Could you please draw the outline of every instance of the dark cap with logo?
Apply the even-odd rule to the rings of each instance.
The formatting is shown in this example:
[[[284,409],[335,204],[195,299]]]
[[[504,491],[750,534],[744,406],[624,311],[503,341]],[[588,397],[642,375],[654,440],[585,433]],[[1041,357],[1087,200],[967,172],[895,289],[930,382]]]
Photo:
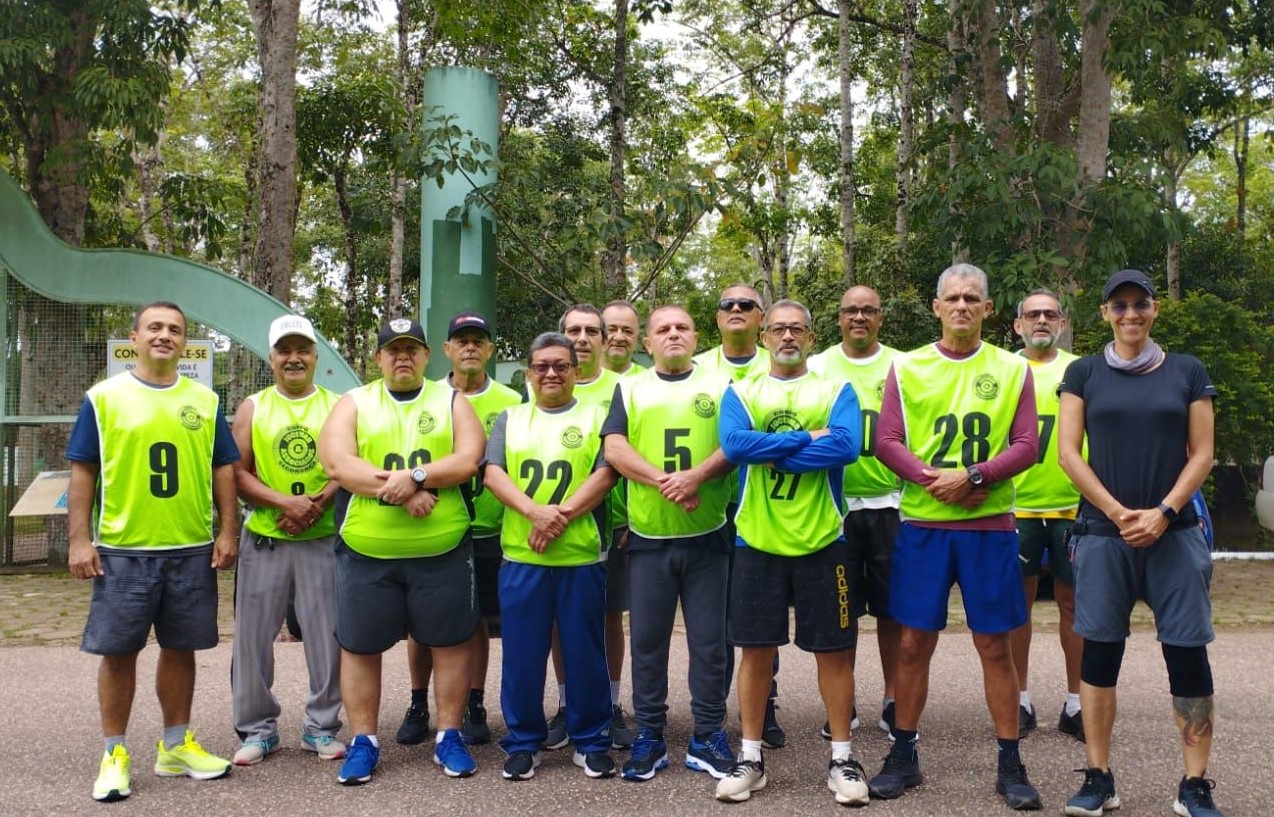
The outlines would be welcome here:
[[[1133,269],[1125,269],[1117,272],[1107,281],[1103,289],[1102,301],[1108,300],[1114,291],[1125,284],[1133,284],[1139,287],[1152,297],[1156,297],[1156,290],[1150,279],[1144,272]]]
[[[445,339],[450,340],[456,333],[465,329],[475,329],[485,333],[489,339],[492,335],[489,323],[483,314],[473,311],[464,311],[454,316],[449,322]]]
[[[406,318],[395,318],[384,324],[378,333],[377,342],[377,352],[395,340],[405,338],[414,340],[428,349],[429,345],[422,327],[417,321]]]

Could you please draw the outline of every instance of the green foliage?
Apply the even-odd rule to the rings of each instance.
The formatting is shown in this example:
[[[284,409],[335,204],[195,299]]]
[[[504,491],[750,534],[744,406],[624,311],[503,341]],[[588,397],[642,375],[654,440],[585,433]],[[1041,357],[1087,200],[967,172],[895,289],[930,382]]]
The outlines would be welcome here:
[[[1274,384],[1268,374],[1274,370],[1274,330],[1242,307],[1209,293],[1192,293],[1178,302],[1164,302],[1155,329],[1155,338],[1165,349],[1194,355],[1203,361],[1218,392],[1216,404],[1216,457],[1219,462],[1246,465],[1260,463],[1274,448]]]

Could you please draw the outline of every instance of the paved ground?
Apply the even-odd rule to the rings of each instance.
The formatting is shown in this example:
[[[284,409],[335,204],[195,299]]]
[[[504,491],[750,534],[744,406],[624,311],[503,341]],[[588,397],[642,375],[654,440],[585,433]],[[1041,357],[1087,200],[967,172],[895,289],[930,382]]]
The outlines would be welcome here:
[[[397,747],[391,738],[408,696],[403,649],[387,653],[381,731],[384,740],[381,766],[372,785],[348,790],[334,783],[336,767],[296,748],[305,687],[302,644],[279,644],[276,689],[283,703],[284,750],[258,767],[236,770],[229,779],[203,783],[155,778],[149,771],[160,724],[152,693],[154,648],[143,654],[130,743],[134,759],[133,798],[113,806],[96,805],[88,796],[100,751],[95,704],[96,659],[75,649],[87,599],[87,585],[54,576],[0,576],[0,692],[8,706],[7,731],[18,747],[0,780],[0,811],[7,815],[127,813],[137,815],[338,812],[350,814],[431,814],[601,815],[726,813],[839,813],[824,785],[826,746],[815,733],[822,719],[811,658],[790,647],[783,650],[780,716],[790,735],[788,748],[766,753],[771,785],[746,805],[728,806],[711,800],[712,781],[681,767],[676,753],[673,767],[647,784],[586,780],[564,752],[549,753],[535,780],[513,785],[498,776],[502,755],[494,745],[478,748],[479,776],[463,781],[444,779],[424,747]],[[1265,817],[1274,794],[1268,734],[1274,733],[1274,563],[1220,563],[1214,581],[1219,638],[1211,651],[1217,679],[1218,728],[1212,768],[1219,803],[1230,817]],[[1008,814],[993,791],[994,744],[970,639],[954,622],[936,654],[930,703],[922,722],[921,759],[927,782],[897,802],[872,802],[870,814],[903,816]],[[1121,689],[1114,767],[1125,816],[1169,815],[1181,764],[1169,710],[1166,678],[1153,634],[1141,625],[1130,643]],[[1032,655],[1033,686],[1042,728],[1024,743],[1024,757],[1045,799],[1045,813],[1056,813],[1080,782],[1083,748],[1054,729],[1063,694],[1053,608],[1037,606],[1038,635]],[[205,746],[228,755],[236,744],[229,720],[229,643],[200,654],[195,719]],[[888,747],[884,735],[872,727],[882,686],[869,634],[860,664],[858,696],[865,726],[855,735],[855,752],[873,774]],[[690,727],[685,685],[673,680],[669,744],[682,750]],[[685,678],[685,646],[676,645],[672,678]],[[498,686],[494,676],[487,691],[498,736]],[[229,634],[228,604],[223,606],[223,633]],[[728,725],[738,724],[732,701]]]

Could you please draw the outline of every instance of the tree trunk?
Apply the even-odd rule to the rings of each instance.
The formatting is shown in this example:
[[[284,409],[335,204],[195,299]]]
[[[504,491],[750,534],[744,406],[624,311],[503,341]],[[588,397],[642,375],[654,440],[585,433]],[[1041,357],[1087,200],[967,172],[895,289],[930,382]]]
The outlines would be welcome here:
[[[1176,151],[1170,148],[1164,152],[1164,164],[1167,169],[1164,180],[1164,190],[1163,194],[1165,209],[1168,214],[1175,216],[1179,213],[1178,193],[1179,179],[1186,163],[1179,158]],[[1179,240],[1172,239],[1167,242],[1165,257],[1165,273],[1167,285],[1167,295],[1170,300],[1179,300],[1182,294],[1180,276],[1180,263],[1181,249]]]
[[[1241,116],[1236,129],[1234,155],[1236,171],[1236,208],[1235,219],[1237,235],[1242,239],[1246,236],[1247,171],[1250,142],[1250,119],[1246,116]],[[1247,91],[1250,99],[1251,84],[1249,79]]]
[[[1007,77],[1000,44],[1001,21],[996,3],[991,0],[968,0],[974,4],[965,20],[971,28],[968,32],[966,46],[970,48],[977,70],[974,92],[981,121],[991,135],[997,150],[1010,151],[1013,145]]]
[[[1032,10],[1031,50],[1032,54],[1034,98],[1037,136],[1046,143],[1059,146],[1070,144],[1069,116],[1064,107],[1064,97],[1065,87],[1057,27],[1053,4],[1044,0],[1034,0]]]
[[[345,338],[345,353],[348,360],[357,360],[357,342],[359,334],[359,278],[357,261],[356,242],[357,238],[352,223],[352,208],[349,200],[347,183],[348,157],[347,161],[336,168],[333,174],[333,181],[344,237],[344,252],[347,269],[345,301],[346,315]],[[386,317],[397,317],[396,313]]]
[[[899,99],[900,127],[897,155],[897,201],[895,217],[895,234],[899,253],[905,256],[909,237],[909,206],[912,187],[913,169],[912,165],[915,140],[914,87],[915,60],[914,56],[918,0],[904,0],[904,30],[902,38]]]
[[[405,175],[395,161],[391,174],[390,182],[391,224],[391,239],[387,291],[386,316],[406,314],[402,297],[402,280],[403,270],[406,214],[405,210],[407,186]],[[408,4],[405,0],[397,0],[397,68],[400,90],[403,96],[407,128],[414,128],[414,99],[410,89],[411,79]]]
[[[947,34],[949,71],[956,81],[951,83],[947,101],[947,114],[952,133],[948,146],[948,167],[953,170],[959,162],[961,154],[958,131],[962,124],[967,106],[967,80],[960,69],[960,59],[966,47],[964,16],[965,0],[950,0],[950,24]],[[963,243],[962,238],[956,237],[951,245],[952,263],[969,261],[969,250]]]
[[[615,0],[614,21],[613,25],[615,39],[609,92],[610,100],[609,131],[610,164],[609,177],[609,213],[610,229],[601,258],[605,289],[611,297],[626,297],[628,288],[626,261],[628,248],[623,225],[626,202],[625,168],[626,164],[626,81],[627,73],[629,0]]]
[[[1089,195],[1105,176],[1110,127],[1112,79],[1105,65],[1105,56],[1110,47],[1109,28],[1113,12],[1103,0],[1083,0],[1081,14],[1083,21],[1081,68],[1081,93],[1076,157],[1077,163],[1076,192],[1068,204],[1062,223],[1058,244],[1062,253],[1071,263],[1068,268],[1057,270],[1064,289],[1076,284],[1075,276],[1083,268],[1091,224],[1091,214],[1087,211]]]
[[[296,79],[297,43],[301,0],[250,0],[249,6],[257,34],[258,56],[261,73],[258,101],[259,131],[257,226],[252,282],[283,302],[290,303],[292,290],[293,250],[297,204]]]
[[[838,0],[838,55],[840,134],[840,188],[839,195],[844,279],[847,286],[856,284],[855,259],[855,208],[856,186],[854,174],[854,106],[851,92],[854,79],[852,60],[850,11],[852,6],[850,0]]]

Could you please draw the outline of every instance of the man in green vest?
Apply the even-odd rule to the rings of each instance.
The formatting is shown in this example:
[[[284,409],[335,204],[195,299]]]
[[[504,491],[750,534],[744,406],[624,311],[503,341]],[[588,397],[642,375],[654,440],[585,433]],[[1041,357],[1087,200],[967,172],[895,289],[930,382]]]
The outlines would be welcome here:
[[[1029,366],[1023,358],[985,343],[981,337],[982,321],[993,312],[984,271],[963,262],[950,267],[940,275],[932,310],[942,325],[941,340],[896,357],[885,385],[877,437],[877,457],[904,481],[900,509],[902,520],[895,543],[890,580],[890,612],[902,627],[896,685],[895,741],[880,773],[869,782],[873,797],[892,800],[923,781],[916,751],[917,726],[927,697],[930,664],[941,630],[945,628],[951,585],[959,582],[967,619],[982,666],[985,693],[998,741],[996,790],[1013,810],[1040,810],[1040,796],[1029,781],[1019,753],[1018,686],[1010,649],[1010,632],[1024,623],[1026,617],[1013,516],[1013,476],[1032,466],[1038,450],[1034,394]]]
[[[233,566],[237,552],[238,514],[233,463],[240,458],[215,391],[179,375],[178,369],[186,343],[186,316],[176,304],[156,301],[135,313],[130,339],[138,366],[92,386],[84,399],[65,453],[72,466],[68,498],[69,571],[74,578],[93,580],[93,591],[81,649],[101,657],[97,683],[99,712],[105,745],[92,797],[108,803],[131,795],[131,759],[124,742],[136,686],[136,661],[153,627],[159,648],[155,685],[164,723],[154,768],[156,775],[213,779],[227,775],[232,764],[205,751],[195,739],[190,720],[196,675],[195,651],[213,648],[218,642],[216,570]],[[220,529],[213,538],[213,505],[220,518]]]
[[[1054,581],[1053,590],[1059,613],[1059,637],[1065,661],[1067,696],[1059,717],[1058,730],[1084,742],[1079,691],[1083,639],[1074,632],[1075,590],[1067,543],[1068,532],[1077,515],[1080,494],[1059,465],[1056,426],[1060,401],[1058,387],[1067,367],[1077,357],[1057,345],[1068,321],[1057,294],[1038,288],[1019,303],[1014,328],[1023,341],[1022,355],[1027,359],[1033,376],[1039,427],[1039,453],[1036,464],[1015,478],[1016,503],[1014,511],[1020,548],[1020,562],[1028,612],[1027,622],[1012,632],[1012,652],[1020,686],[1019,725],[1023,737],[1038,724],[1028,689],[1029,656],[1032,634],[1030,611],[1036,597],[1045,552]]]
[[[422,327],[416,321],[398,317],[386,323],[378,333],[376,361],[384,377],[349,392],[337,403],[319,437],[319,456],[329,476],[341,486],[337,502],[336,599],[336,637],[341,647],[341,690],[353,737],[337,780],[344,786],[369,782],[380,757],[377,727],[380,702],[382,654],[396,643],[404,631],[432,652],[438,724],[433,758],[448,777],[469,777],[477,768],[459,732],[470,680],[470,640],[478,621],[474,584],[469,486],[482,455],[484,430],[468,400],[447,386],[424,379],[430,349]]]
[[[269,326],[269,363],[276,383],[244,400],[236,412],[232,430],[242,458],[234,469],[239,493],[250,510],[244,523],[236,581],[236,608],[231,683],[234,724],[243,742],[232,759],[236,766],[256,765],[279,748],[278,721],[281,706],[271,690],[274,677],[274,642],[291,602],[305,634],[304,647],[309,686],[300,746],[326,760],[343,758],[346,746],[335,737],[340,729],[339,648],[335,640],[334,567],[335,524],[332,504],[338,487],[324,472],[317,456],[317,435],[340,396],[313,383],[318,360],[317,337],[309,319],[290,315],[278,318]]]
[[[850,576],[857,604],[856,617],[869,613],[876,618],[877,638],[884,682],[884,698],[878,726],[891,735],[895,709],[895,679],[900,628],[889,612],[889,580],[893,546],[899,523],[900,488],[898,479],[876,456],[876,435],[885,378],[898,351],[878,342],[884,314],[878,293],[868,286],[853,286],[843,294],[837,316],[842,342],[809,359],[811,370],[851,385],[858,397],[863,419],[863,445],[858,459],[845,468],[844,487],[846,504],[845,533],[851,552]],[[821,736],[830,740],[830,732],[825,725]]]
[[[739,467],[739,505],[734,519],[737,537],[730,587],[728,638],[740,649],[738,696],[742,727],[741,750],[733,770],[716,785],[717,800],[742,802],[767,785],[763,748],[763,726],[777,648],[790,640],[789,607],[794,611],[796,647],[815,654],[819,688],[831,734],[831,756],[823,782],[841,805],[867,805],[868,791],[861,766],[852,754],[851,729],[854,683],[851,653],[857,634],[848,574],[849,549],[843,534],[843,468],[857,457],[861,444],[861,417],[853,387],[809,372],[806,361],[815,341],[810,311],[797,301],[781,300],[768,310],[764,331],[771,364],[771,373],[730,384],[721,402],[719,435],[723,454]]]
[[[501,543],[506,561],[498,574],[503,623],[501,703],[509,733],[499,742],[508,756],[501,775],[512,782],[533,778],[548,732],[543,705],[546,660],[556,634],[570,691],[564,704],[567,739],[574,742],[573,761],[592,779],[614,776],[610,729],[611,707],[608,693],[604,620],[607,583],[605,557],[610,528],[604,497],[615,484],[615,472],[605,463],[600,432],[606,414],[602,407],[575,399],[574,390],[578,361],[575,342],[558,333],[541,333],[529,348],[527,376],[534,402],[510,407],[496,421],[486,448],[485,485],[506,507],[502,523]]]
[[[723,728],[726,706],[726,598],[731,542],[726,538],[727,472],[733,469],[720,450],[718,439],[718,407],[729,378],[692,364],[696,340],[693,319],[678,305],[656,307],[648,320],[646,342],[655,366],[618,384],[603,431],[608,463],[628,479],[630,616],[634,714],[640,731],[621,775],[628,781],[646,781],[669,764],[664,730],[667,721],[668,655],[679,603],[690,653],[689,680],[694,729],[685,757],[685,766],[720,779],[733,770],[734,758]]]

